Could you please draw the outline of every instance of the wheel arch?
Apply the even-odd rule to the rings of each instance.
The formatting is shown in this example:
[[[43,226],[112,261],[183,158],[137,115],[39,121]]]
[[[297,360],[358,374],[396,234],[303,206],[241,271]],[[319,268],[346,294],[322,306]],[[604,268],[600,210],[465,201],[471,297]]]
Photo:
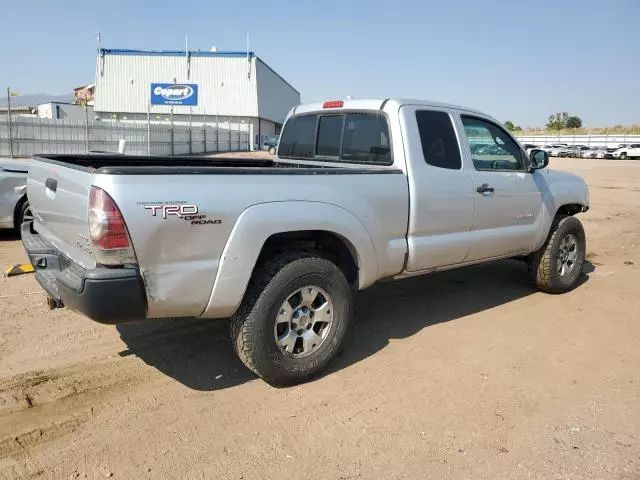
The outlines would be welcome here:
[[[240,304],[256,266],[279,253],[294,249],[314,251],[336,262],[350,282],[361,289],[374,283],[378,277],[378,262],[372,238],[362,223],[354,214],[339,206],[322,202],[302,201],[286,201],[265,203],[251,206],[240,215],[229,237],[221,255],[216,277],[208,304],[201,316],[207,318],[217,318],[230,316]]]
[[[587,212],[590,206],[579,203],[567,203],[558,207],[555,216],[562,215],[572,216],[582,212]]]
[[[344,236],[329,230],[297,230],[273,234],[265,240],[255,265],[254,270],[276,255],[289,251],[298,250],[312,252],[330,260],[342,270],[349,283],[358,285],[358,255],[356,247]]]
[[[23,194],[18,200],[14,208],[13,220],[14,228],[20,228],[19,222],[19,218],[21,210],[23,205],[28,202],[27,194]]]

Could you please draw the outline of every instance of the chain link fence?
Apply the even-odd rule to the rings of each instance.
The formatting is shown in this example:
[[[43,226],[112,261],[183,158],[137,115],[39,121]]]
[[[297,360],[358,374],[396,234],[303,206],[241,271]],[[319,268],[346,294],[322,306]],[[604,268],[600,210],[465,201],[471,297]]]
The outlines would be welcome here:
[[[640,143],[640,135],[624,134],[595,134],[591,135],[588,134],[584,135],[516,135],[516,138],[522,143],[534,144],[540,146],[557,144],[580,145],[593,146],[616,147],[623,144]]]
[[[201,123],[194,125],[179,125],[156,122],[131,122],[55,120],[24,116],[12,116],[9,122],[8,115],[0,116],[0,156],[27,157],[38,154],[83,154],[93,151],[118,152],[121,140],[125,140],[125,153],[129,155],[177,155],[250,150],[250,129],[249,124],[222,117],[204,118]]]

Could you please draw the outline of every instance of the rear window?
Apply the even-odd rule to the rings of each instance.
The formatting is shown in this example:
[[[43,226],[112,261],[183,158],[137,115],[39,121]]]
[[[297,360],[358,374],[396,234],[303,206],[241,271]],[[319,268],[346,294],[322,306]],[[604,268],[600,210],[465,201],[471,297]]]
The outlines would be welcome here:
[[[383,114],[371,113],[349,113],[337,114],[318,114],[302,115],[289,119],[285,125],[280,141],[278,157],[285,158],[316,159],[323,161],[388,165],[392,163],[389,132],[386,118]]]
[[[342,160],[350,162],[365,163],[387,164],[391,163],[390,141],[385,117],[380,115],[364,114],[348,114],[345,121],[343,142],[342,147]]]
[[[304,116],[295,117],[289,120],[281,136],[279,147],[279,156],[283,157],[302,158],[313,158],[314,152],[314,141],[316,125],[316,117],[312,115]]]
[[[340,151],[341,139],[344,117],[343,115],[335,115],[331,116],[322,116],[319,118],[316,156],[339,157]]]

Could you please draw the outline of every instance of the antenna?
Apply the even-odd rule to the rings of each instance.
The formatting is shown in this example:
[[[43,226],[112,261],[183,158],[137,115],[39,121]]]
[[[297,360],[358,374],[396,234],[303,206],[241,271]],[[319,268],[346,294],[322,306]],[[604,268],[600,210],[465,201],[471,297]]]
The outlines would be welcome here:
[[[101,48],[101,35],[100,31],[98,31],[94,33],[96,33],[96,37],[97,45],[98,52],[100,52]]]

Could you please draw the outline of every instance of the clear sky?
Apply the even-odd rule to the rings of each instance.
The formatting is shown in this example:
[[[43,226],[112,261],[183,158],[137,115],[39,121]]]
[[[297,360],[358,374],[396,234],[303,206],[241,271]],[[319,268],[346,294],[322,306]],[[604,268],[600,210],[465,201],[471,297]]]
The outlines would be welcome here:
[[[63,0],[5,0],[0,28],[0,88],[9,86],[21,93],[66,93],[76,86],[95,80],[96,30],[102,33],[103,46],[110,48],[171,49],[184,48],[184,36],[188,35],[190,48],[230,50],[245,50],[246,31],[250,31],[251,49],[300,91],[304,102],[347,97],[409,97],[451,102],[482,110],[503,121],[510,120],[523,126],[542,126],[550,113],[565,111],[583,118],[586,126],[610,126],[616,124],[640,123],[640,0],[283,0],[272,2],[265,0],[154,0]]]

